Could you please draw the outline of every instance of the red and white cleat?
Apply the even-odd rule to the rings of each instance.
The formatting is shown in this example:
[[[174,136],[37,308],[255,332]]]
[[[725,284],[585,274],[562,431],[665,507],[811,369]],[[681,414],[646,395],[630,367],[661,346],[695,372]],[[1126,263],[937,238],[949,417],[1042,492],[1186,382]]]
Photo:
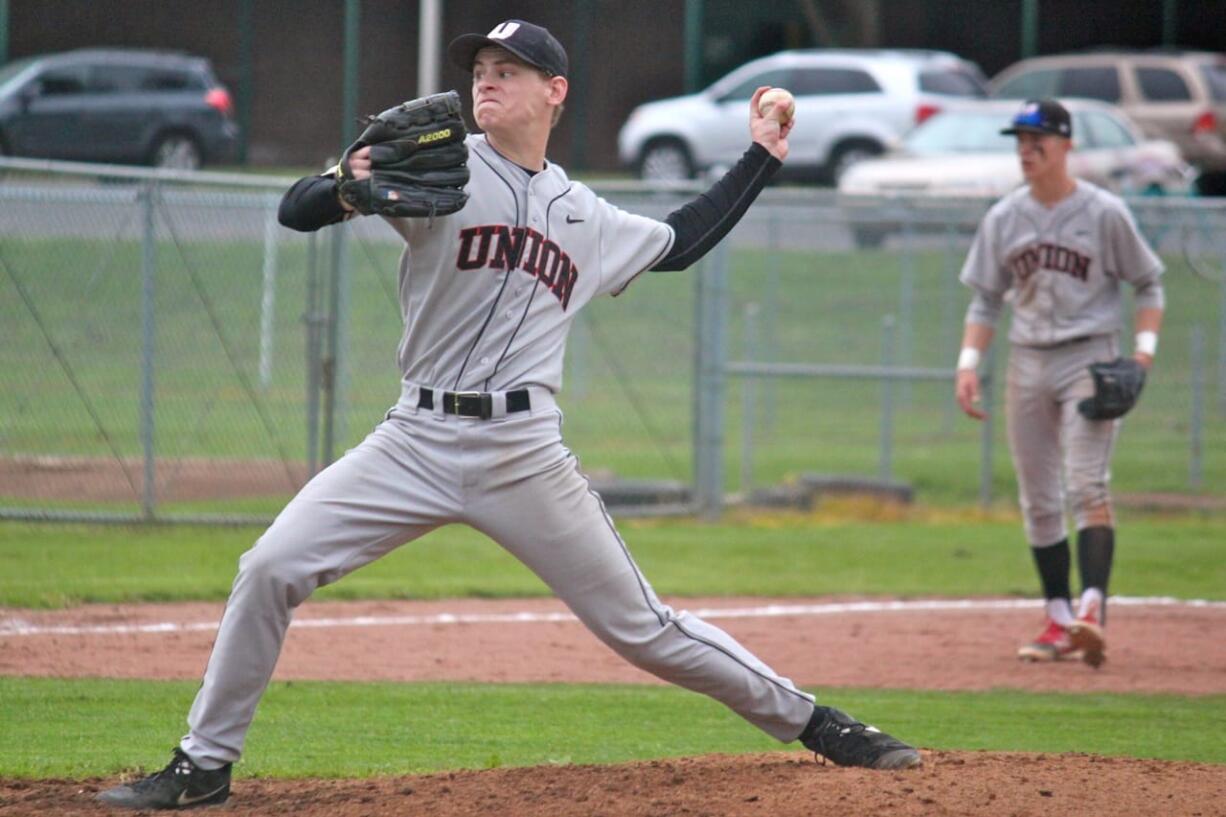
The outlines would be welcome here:
[[[1042,661],[1055,661],[1068,657],[1078,649],[1073,643],[1068,630],[1049,618],[1046,622],[1044,630],[1032,641],[1020,647],[1017,654],[1020,659],[1031,662]]]
[[[1093,605],[1086,613],[1079,617],[1076,623],[1068,628],[1068,637],[1074,649],[1080,651],[1082,659],[1085,663],[1094,668],[1099,668],[1105,661],[1105,641],[1104,630],[1099,619],[1097,605]]]

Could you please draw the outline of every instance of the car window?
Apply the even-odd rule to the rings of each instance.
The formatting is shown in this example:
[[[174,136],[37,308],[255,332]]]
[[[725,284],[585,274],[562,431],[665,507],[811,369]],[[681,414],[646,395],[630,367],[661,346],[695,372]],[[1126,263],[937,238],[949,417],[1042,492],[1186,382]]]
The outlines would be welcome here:
[[[1082,124],[1086,132],[1086,139],[1084,143],[1087,147],[1104,148],[1118,148],[1130,146],[1135,144],[1135,140],[1125,127],[1114,118],[1104,113],[1093,111],[1086,111],[1082,118]]]
[[[38,79],[40,93],[45,96],[79,94],[84,92],[85,84],[85,73],[83,67],[75,66],[64,68],[55,68],[45,71]]]
[[[1120,85],[1117,69],[1113,66],[1106,67],[1081,67],[1064,69],[1060,78],[1058,96],[1082,97],[1117,103],[1120,98]]]
[[[1015,138],[999,133],[1009,118],[993,113],[947,111],[933,116],[910,132],[905,139],[907,151],[920,155],[977,152],[1006,153],[1015,150]]]
[[[1152,101],[1184,101],[1191,100],[1192,96],[1187,84],[1179,74],[1172,70],[1164,68],[1148,67],[1136,67],[1135,73],[1143,98]]]
[[[205,84],[199,76],[191,72],[167,69],[154,69],[147,72],[143,78],[140,87],[145,90],[160,91],[201,90],[205,89]]]
[[[1030,99],[1055,96],[1060,72],[1054,69],[1041,69],[1021,73],[1000,86],[994,96],[1005,98]]]
[[[791,89],[796,96],[865,93],[879,93],[882,89],[875,79],[864,70],[847,68],[803,68],[794,70]]]
[[[742,82],[720,96],[720,102],[750,99],[757,88],[763,86],[790,88],[791,69],[774,69],[756,75]],[[793,89],[793,93],[798,95],[799,91]]]
[[[149,73],[149,69],[145,67],[109,64],[91,65],[87,87],[89,93],[110,93],[131,92],[141,87],[143,80]]]
[[[1210,90],[1211,98],[1217,102],[1226,102],[1226,63],[1213,63],[1201,65],[1201,73]]]
[[[951,70],[933,70],[920,72],[919,83],[920,90],[929,93],[966,97],[986,97],[986,92],[981,82],[973,76],[963,71]]]

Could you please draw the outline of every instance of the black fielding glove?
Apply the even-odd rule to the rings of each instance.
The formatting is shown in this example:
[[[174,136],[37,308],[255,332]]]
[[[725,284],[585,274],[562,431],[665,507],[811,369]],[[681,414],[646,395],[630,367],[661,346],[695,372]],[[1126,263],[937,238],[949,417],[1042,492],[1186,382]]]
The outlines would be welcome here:
[[[464,188],[469,179],[467,146],[463,143],[467,133],[461,114],[461,102],[457,92],[450,91],[403,103],[370,118],[367,127],[356,141],[347,148],[336,170],[339,196],[364,216],[374,214],[395,217],[432,217],[452,214],[463,208],[468,198]],[[353,152],[370,145],[371,177],[355,180],[349,167],[349,158]]]

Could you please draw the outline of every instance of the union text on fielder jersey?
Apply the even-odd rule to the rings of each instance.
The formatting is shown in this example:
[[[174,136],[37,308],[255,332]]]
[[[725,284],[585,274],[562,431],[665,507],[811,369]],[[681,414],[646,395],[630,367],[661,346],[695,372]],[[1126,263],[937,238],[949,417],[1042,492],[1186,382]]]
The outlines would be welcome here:
[[[1160,281],[1164,266],[1140,234],[1126,204],[1116,196],[1080,179],[1075,192],[1050,209],[1037,202],[1025,185],[1005,196],[988,211],[978,230],[959,278],[975,291],[966,321],[994,327],[1006,298],[1011,302],[1012,320],[1008,338],[1014,344],[1031,347],[1050,347],[1080,337],[1118,334],[1122,319],[1121,281],[1135,287],[1136,308],[1163,307],[1163,292]]]

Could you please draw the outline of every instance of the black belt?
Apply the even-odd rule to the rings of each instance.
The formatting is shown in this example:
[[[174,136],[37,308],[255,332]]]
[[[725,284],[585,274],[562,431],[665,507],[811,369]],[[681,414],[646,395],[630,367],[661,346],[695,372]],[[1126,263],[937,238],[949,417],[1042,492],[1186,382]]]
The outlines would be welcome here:
[[[486,392],[441,392],[443,413],[490,420],[493,414],[493,394]],[[530,410],[530,398],[527,388],[506,392],[506,413],[511,413]],[[429,388],[420,387],[418,408],[433,410],[435,391]]]

